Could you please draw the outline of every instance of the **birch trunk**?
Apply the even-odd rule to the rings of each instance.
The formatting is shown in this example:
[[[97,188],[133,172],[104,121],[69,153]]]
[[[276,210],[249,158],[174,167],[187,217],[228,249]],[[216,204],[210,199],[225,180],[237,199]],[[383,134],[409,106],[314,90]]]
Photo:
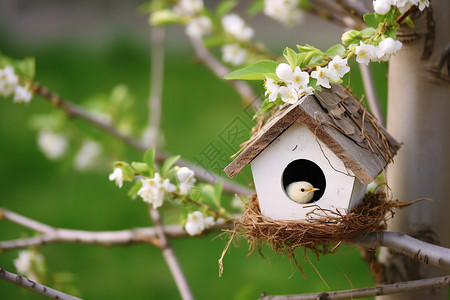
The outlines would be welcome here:
[[[387,182],[395,199],[410,201],[423,197],[431,198],[434,202],[422,201],[398,212],[388,225],[388,230],[406,233],[419,239],[446,247],[450,247],[450,203],[450,85],[449,81],[450,25],[450,3],[446,0],[433,0],[429,9],[415,15],[415,29],[402,29],[398,37],[403,43],[403,49],[390,61],[389,70],[388,114],[387,123],[388,131],[399,141],[404,143],[392,165],[387,169]],[[445,275],[449,271],[417,263],[388,249],[381,249],[380,260],[385,266],[385,281],[389,283]],[[442,288],[380,297],[378,299],[447,299],[447,288]]]

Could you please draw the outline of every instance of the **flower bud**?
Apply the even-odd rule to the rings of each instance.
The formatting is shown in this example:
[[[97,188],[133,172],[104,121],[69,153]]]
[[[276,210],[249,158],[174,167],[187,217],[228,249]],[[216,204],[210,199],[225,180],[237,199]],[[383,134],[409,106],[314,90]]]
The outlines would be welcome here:
[[[358,44],[359,42],[362,38],[362,34],[360,31],[356,30],[351,30],[344,33],[341,38],[343,44],[347,45],[354,44]]]

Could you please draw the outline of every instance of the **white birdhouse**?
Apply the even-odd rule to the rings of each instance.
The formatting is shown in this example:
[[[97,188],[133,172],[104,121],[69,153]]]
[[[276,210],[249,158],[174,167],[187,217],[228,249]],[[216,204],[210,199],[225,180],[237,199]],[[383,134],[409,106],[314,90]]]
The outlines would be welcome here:
[[[231,178],[241,171],[244,166],[250,163],[260,207],[262,214],[277,220],[305,219],[307,213],[318,207],[324,210],[331,210],[345,214],[363,198],[366,190],[366,185],[372,182],[392,159],[400,146],[342,86],[335,85],[330,89],[325,89],[312,95],[306,96],[296,103],[274,115],[252,139],[246,148],[224,170]]]

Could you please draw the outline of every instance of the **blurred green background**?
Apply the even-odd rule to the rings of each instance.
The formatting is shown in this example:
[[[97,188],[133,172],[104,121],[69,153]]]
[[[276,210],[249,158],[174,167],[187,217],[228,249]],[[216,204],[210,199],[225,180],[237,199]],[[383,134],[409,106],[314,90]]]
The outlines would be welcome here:
[[[0,206],[56,227],[89,230],[114,230],[151,226],[143,201],[133,201],[126,195],[128,186],[120,190],[107,178],[114,160],[137,161],[141,159],[141,153],[107,137],[101,132],[76,119],[69,122],[78,135],[106,141],[113,151],[104,153],[109,165],[94,171],[80,173],[71,167],[73,155],[58,162],[48,161],[36,145],[36,132],[30,129],[29,122],[33,115],[51,112],[57,110],[37,96],[29,105],[15,105],[9,100],[0,99]],[[59,32],[46,35],[44,26],[40,36],[33,36],[33,16],[29,10],[19,11],[21,19],[4,22],[0,30],[0,51],[15,58],[35,55],[37,63],[37,81],[75,103],[80,103],[96,95],[108,96],[117,84],[126,84],[134,100],[132,110],[137,118],[136,124],[146,124],[150,61],[149,29],[144,18],[136,13],[135,6],[129,5],[121,10],[110,12],[110,17],[102,17],[94,34],[83,27],[75,30],[64,27]],[[373,286],[373,281],[368,266],[360,257],[358,248],[342,245],[335,254],[320,257],[319,262],[313,254],[308,255],[314,267],[303,259],[303,248],[297,251],[298,259],[307,275],[307,279],[286,257],[274,254],[269,248],[263,248],[264,260],[256,253],[248,257],[247,243],[243,239],[239,245],[230,247],[224,261],[224,275],[219,279],[217,262],[228,238],[216,233],[205,236],[172,240],[173,245],[196,298],[201,299],[256,299],[262,291],[271,294],[290,294],[329,291],[320,275],[332,290]],[[238,96],[229,85],[216,78],[202,65],[197,62],[180,28],[170,28],[167,33],[167,47],[164,80],[162,129],[164,139],[163,148],[174,154],[182,154],[185,159],[195,161],[206,146],[213,142],[227,154],[232,153],[220,140],[220,134],[237,116],[245,120],[245,111]],[[54,244],[41,247],[51,271],[72,273],[79,296],[88,299],[178,299],[179,294],[159,250],[151,245],[138,245],[106,247],[72,244]],[[269,25],[262,19],[254,18],[251,23],[258,33],[255,39],[265,42],[275,54],[287,45],[311,43],[325,48],[341,40],[333,24],[313,20],[312,29],[302,32],[295,28],[287,30],[271,21]],[[0,299],[43,299],[47,298],[0,280]],[[5,240],[28,236],[34,233],[3,220],[0,224],[0,239]],[[385,65],[375,65],[377,85],[381,98],[386,94]],[[0,267],[16,272],[12,262],[17,256],[17,250],[0,253]],[[357,67],[353,66],[351,76],[351,86],[358,95],[363,94]],[[82,1],[84,9],[94,16],[97,11]],[[46,1],[37,13],[50,9],[52,1]],[[31,1],[9,1],[27,6]],[[128,16],[115,23],[114,16]],[[241,176],[237,180],[245,185],[246,179]],[[254,83],[261,93],[262,83]],[[308,21],[299,26],[307,27]],[[99,4],[98,12],[104,8]]]

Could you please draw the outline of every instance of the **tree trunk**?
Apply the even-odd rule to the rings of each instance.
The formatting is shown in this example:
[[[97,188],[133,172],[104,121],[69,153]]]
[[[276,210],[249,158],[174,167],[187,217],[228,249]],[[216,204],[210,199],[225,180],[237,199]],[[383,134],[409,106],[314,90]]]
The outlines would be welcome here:
[[[388,230],[406,233],[419,239],[450,248],[450,226],[447,222],[450,218],[450,89],[449,73],[450,35],[450,3],[446,0],[432,0],[430,8],[416,14],[413,18],[416,25],[414,29],[402,28],[397,38],[403,42],[403,49],[390,60],[389,71],[388,115],[387,122],[388,131],[399,141],[404,143],[393,163],[387,170],[387,182],[395,199],[403,201],[412,201],[422,197],[432,198],[434,202],[422,201],[396,213],[395,217],[388,223]],[[381,248],[380,260],[385,266],[385,281],[389,283],[445,275],[446,270],[417,263],[401,255]],[[447,289],[445,288],[378,297],[380,299],[447,299]]]

